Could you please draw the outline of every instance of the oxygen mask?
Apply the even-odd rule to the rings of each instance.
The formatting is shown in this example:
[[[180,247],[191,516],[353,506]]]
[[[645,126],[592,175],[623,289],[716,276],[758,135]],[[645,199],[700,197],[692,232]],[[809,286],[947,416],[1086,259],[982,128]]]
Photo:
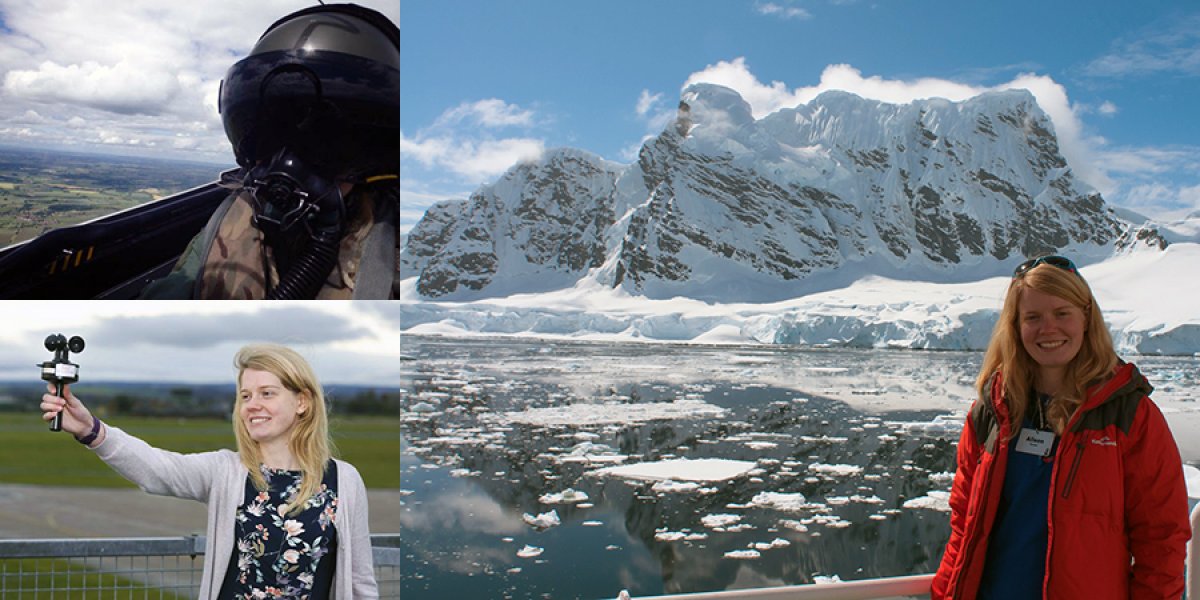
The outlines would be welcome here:
[[[336,262],[338,245],[342,236],[346,214],[345,200],[336,181],[316,173],[297,155],[285,147],[277,152],[268,163],[261,163],[250,169],[243,183],[250,196],[253,210],[252,224],[262,232],[267,245],[271,247],[277,269],[281,276],[280,284],[268,293],[269,298],[301,299],[313,297]]]
[[[345,203],[336,182],[312,172],[302,160],[287,148],[283,148],[274,155],[270,162],[253,167],[248,174],[245,185],[250,194],[254,213],[253,223],[273,245],[284,240],[332,238],[339,238],[345,215]]]

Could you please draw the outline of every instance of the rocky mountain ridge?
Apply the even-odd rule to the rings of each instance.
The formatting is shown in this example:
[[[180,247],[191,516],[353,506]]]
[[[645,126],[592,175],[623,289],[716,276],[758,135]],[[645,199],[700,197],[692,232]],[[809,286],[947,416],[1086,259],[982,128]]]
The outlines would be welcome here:
[[[623,166],[575,149],[549,150],[539,161],[516,165],[495,183],[483,186],[466,201],[444,202],[430,209],[409,234],[402,254],[402,277],[418,277],[417,290],[425,298],[466,299],[562,289],[586,277],[651,298],[687,297],[722,302],[768,302],[848,285],[842,271],[867,272],[908,279],[971,280],[1000,273],[1021,257],[1050,252],[1069,252],[1083,260],[1103,258],[1135,244],[1167,245],[1154,229],[1140,229],[1119,217],[1091,187],[1076,179],[1059,150],[1052,123],[1027,91],[990,92],[963,102],[930,99],[896,106],[841,92],[826,92],[808,103],[754,120],[748,104],[732,89],[700,83],[683,91],[676,121],[642,147],[637,163]]]

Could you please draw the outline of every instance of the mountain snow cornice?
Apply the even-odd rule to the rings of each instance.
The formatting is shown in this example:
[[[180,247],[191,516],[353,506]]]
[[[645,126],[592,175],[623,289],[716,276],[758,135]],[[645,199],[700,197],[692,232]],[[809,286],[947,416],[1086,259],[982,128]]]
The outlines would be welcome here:
[[[1156,231],[1138,230],[1116,216],[1096,191],[1075,177],[1061,153],[1051,122],[1027,90],[989,92],[960,103],[934,98],[895,106],[844,92],[828,91],[806,104],[754,119],[749,106],[733,89],[700,83],[683,91],[677,121],[643,146],[636,164],[619,165],[579,150],[551,150],[537,161],[514,166],[497,183],[483,186],[467,200],[442,203],[430,209],[409,235],[402,256],[402,277],[418,277],[417,292],[428,298],[467,299],[564,288],[587,276],[650,298],[687,297],[724,302],[773,301],[846,285],[845,273],[870,273],[908,279],[971,280],[999,274],[1023,257],[1058,251],[1096,259],[1135,243],[1166,247]]]

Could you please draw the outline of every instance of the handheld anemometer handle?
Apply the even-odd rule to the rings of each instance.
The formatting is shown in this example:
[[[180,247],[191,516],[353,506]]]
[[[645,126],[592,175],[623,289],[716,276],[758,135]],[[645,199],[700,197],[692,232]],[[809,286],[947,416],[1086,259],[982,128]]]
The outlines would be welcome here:
[[[56,413],[50,424],[50,431],[55,432],[62,431],[63,411],[61,410]],[[55,382],[55,395],[63,399],[63,383]]]

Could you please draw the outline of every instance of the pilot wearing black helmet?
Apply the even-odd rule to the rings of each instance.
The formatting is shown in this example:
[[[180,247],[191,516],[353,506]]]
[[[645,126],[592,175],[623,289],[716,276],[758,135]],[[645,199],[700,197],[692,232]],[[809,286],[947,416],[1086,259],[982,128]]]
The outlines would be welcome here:
[[[167,276],[148,285],[142,298],[244,299],[385,299],[398,297],[399,161],[399,30],[390,20],[374,10],[351,4],[313,6],[284,17],[268,28],[247,57],[231,66],[221,85],[219,109],[241,171],[223,185],[232,191]]]

